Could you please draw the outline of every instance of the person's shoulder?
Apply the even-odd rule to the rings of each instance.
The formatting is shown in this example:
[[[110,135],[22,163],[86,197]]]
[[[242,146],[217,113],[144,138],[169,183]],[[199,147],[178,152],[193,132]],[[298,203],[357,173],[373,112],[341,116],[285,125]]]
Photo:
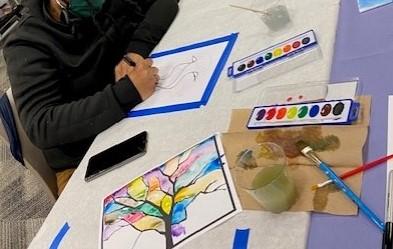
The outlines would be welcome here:
[[[32,42],[36,43],[46,37],[47,32],[48,28],[48,22],[40,12],[40,5],[42,8],[42,1],[35,0],[35,1],[30,2],[30,4],[24,8],[26,8],[21,19],[14,29],[7,38],[5,44],[4,48],[6,49],[8,46],[19,45]]]

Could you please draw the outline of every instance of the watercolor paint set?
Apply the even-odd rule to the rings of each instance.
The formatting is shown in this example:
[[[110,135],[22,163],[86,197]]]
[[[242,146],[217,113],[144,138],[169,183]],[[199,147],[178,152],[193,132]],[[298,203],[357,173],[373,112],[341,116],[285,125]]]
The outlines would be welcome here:
[[[359,112],[360,104],[350,99],[345,99],[343,100],[337,100],[316,102],[312,102],[296,104],[275,105],[263,106],[258,106],[254,108],[250,116],[247,126],[250,129],[266,128],[271,127],[289,126],[313,124],[350,124],[357,119]]]
[[[321,54],[318,42],[315,34],[313,30],[311,30],[296,36],[239,60],[235,61],[228,69],[227,73],[229,77],[235,80],[234,89],[235,92],[244,90],[265,80],[275,77],[320,58]]]

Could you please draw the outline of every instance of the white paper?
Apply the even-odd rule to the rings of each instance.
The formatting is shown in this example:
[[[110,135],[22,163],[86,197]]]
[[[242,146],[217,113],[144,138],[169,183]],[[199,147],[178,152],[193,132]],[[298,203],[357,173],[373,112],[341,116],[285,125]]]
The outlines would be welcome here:
[[[135,107],[132,111],[137,111],[147,109],[197,102],[201,101],[203,95],[216,68],[218,63],[224,52],[228,42],[222,42],[185,51],[162,56],[153,59],[153,65],[159,69],[160,80],[155,93],[145,101]]]
[[[209,138],[177,155],[158,167],[135,178],[129,183],[107,196],[103,203],[100,248],[105,249],[166,249],[179,248],[189,241],[203,234],[208,230],[229,219],[241,211],[240,203],[233,184],[219,136],[218,135]]]
[[[387,149],[387,153],[388,155],[393,153],[393,95],[391,95],[389,96],[388,107],[388,129],[387,144],[388,148]],[[388,160],[387,163],[387,179],[388,181],[388,176],[390,171],[393,170],[393,160]]]
[[[393,153],[393,106],[393,95],[389,95],[391,96],[388,96],[388,117],[387,146],[387,155],[389,155]],[[386,200],[387,200],[392,197],[388,197],[389,191],[389,174],[393,169],[393,163],[392,159],[387,161],[386,180]],[[387,201],[386,201],[385,206],[385,220],[390,215],[392,215],[387,213],[388,208],[387,206],[389,202]]]

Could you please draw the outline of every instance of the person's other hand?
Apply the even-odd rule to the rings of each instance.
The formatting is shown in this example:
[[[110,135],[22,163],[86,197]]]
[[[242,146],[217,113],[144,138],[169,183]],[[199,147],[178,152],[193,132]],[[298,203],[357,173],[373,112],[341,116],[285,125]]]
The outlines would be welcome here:
[[[128,65],[128,63],[123,60],[116,66],[115,71],[115,76],[116,82],[125,76],[128,76],[133,83],[140,95],[143,101],[144,100],[151,96],[154,92],[156,85],[159,80],[158,72],[158,68],[152,66],[152,59],[145,59],[140,55],[133,53],[128,54],[128,56],[137,65],[133,66]]]

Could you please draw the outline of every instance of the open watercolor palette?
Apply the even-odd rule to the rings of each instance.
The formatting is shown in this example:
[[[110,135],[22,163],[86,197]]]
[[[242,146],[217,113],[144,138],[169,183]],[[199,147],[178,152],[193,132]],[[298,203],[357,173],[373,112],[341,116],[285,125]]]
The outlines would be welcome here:
[[[232,66],[229,67],[227,73],[229,77],[235,79],[234,91],[241,91],[261,82],[265,80],[279,75],[317,59],[321,57],[321,53],[319,47],[316,36],[313,30],[311,30],[296,36],[239,60],[232,63]]]
[[[270,127],[287,126],[314,124],[349,124],[357,119],[360,107],[359,103],[355,102],[349,98],[344,100],[339,100],[315,102],[296,104],[262,106],[258,106],[254,108],[250,116],[247,126],[249,129],[266,128]]]

